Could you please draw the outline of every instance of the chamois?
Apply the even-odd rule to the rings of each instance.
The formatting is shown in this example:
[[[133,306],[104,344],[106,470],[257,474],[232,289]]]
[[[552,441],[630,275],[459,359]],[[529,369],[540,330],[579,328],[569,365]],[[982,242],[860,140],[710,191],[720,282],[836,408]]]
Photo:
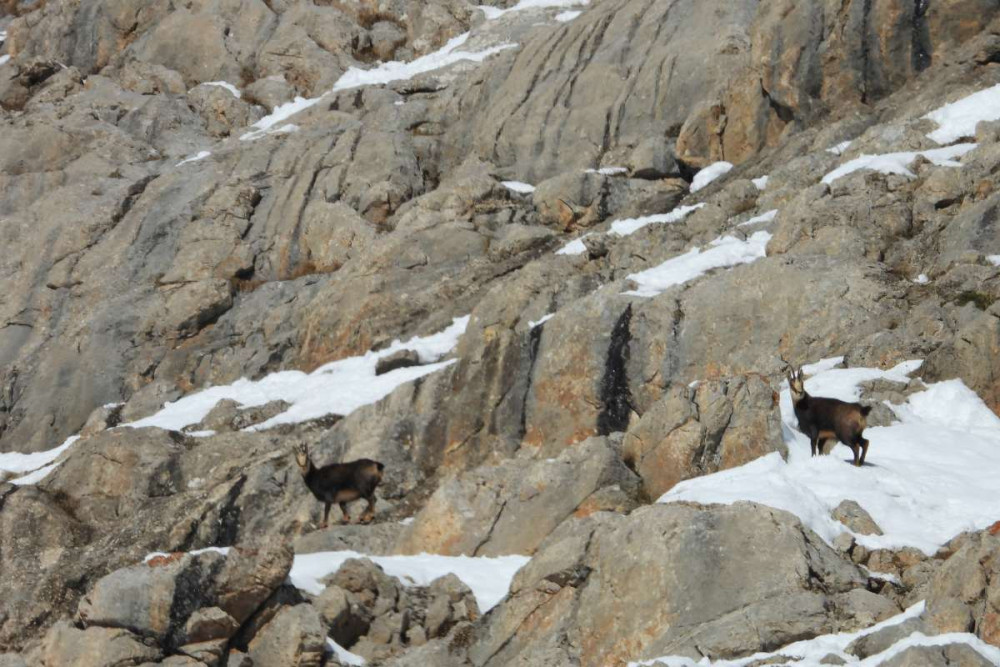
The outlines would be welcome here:
[[[857,403],[850,403],[833,398],[813,397],[805,391],[801,368],[796,369],[782,359],[790,371],[787,376],[796,418],[801,432],[810,437],[811,455],[823,454],[823,449],[828,439],[835,438],[852,449],[854,466],[862,466],[868,451],[869,442],[862,434],[867,425],[866,419],[872,407]]]
[[[299,443],[295,449],[295,459],[306,485],[315,497],[325,504],[323,520],[320,528],[326,528],[328,524],[328,516],[333,503],[338,503],[343,515],[342,523],[350,523],[350,517],[346,503],[363,498],[369,503],[360,520],[363,524],[370,522],[374,518],[375,490],[382,480],[384,464],[370,459],[361,459],[345,463],[334,463],[318,468],[312,463],[306,444]]]

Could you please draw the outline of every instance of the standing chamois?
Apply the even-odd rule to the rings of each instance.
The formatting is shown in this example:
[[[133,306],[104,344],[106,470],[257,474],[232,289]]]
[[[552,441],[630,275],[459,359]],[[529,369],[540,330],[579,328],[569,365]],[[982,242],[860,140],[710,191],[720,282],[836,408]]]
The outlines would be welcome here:
[[[821,454],[828,439],[835,438],[852,449],[855,466],[860,466],[864,463],[870,442],[862,434],[867,425],[866,419],[872,407],[855,403],[850,403],[833,398],[813,397],[805,391],[801,368],[796,369],[782,358],[789,371],[787,375],[795,415],[801,432],[810,437],[811,455]]]
[[[299,443],[295,449],[295,458],[306,485],[315,497],[326,505],[321,528],[327,528],[328,516],[333,503],[338,503],[343,515],[342,523],[350,523],[347,503],[362,498],[368,501],[367,507],[360,520],[363,524],[370,522],[374,518],[375,490],[383,478],[384,464],[370,459],[361,459],[345,463],[334,463],[318,468],[313,465],[306,445]]]

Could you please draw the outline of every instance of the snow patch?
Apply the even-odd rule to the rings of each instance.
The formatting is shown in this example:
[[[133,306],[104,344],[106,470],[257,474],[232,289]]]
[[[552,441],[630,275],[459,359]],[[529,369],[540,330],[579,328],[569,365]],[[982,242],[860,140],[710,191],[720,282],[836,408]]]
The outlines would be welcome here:
[[[836,368],[841,367],[845,359],[845,356],[837,356],[826,358],[814,363],[804,365],[800,368],[805,375],[813,375]]]
[[[965,137],[974,137],[977,123],[984,121],[991,121],[1000,119],[1000,83],[990,88],[982,90],[952,103],[943,106],[922,117],[938,123],[938,129],[926,135],[938,144],[949,144]]]
[[[753,217],[736,226],[747,226],[755,224],[773,221],[778,213],[778,209],[774,209]]]
[[[68,437],[60,446],[46,451],[28,454],[15,452],[0,453],[0,472],[15,473],[26,473],[36,471],[31,475],[25,476],[11,481],[16,484],[23,484],[36,483],[55,467],[51,465],[58,456],[68,449],[79,439],[78,435]],[[46,473],[37,478],[25,482],[26,478],[41,472],[42,467],[47,468]]]
[[[242,135],[239,140],[248,141],[255,140],[269,133],[272,128],[282,123],[290,117],[319,103],[325,96],[325,94],[315,98],[304,98],[297,95],[293,100],[275,107],[269,115],[263,117],[251,126],[251,131]]]
[[[192,555],[198,555],[211,552],[220,554],[226,556],[229,552],[231,547],[222,547],[211,546],[186,552]],[[169,557],[171,554],[167,552],[151,552],[145,556],[143,562],[147,563],[158,557]]]
[[[1000,266],[1000,255],[988,255],[984,258],[995,266]]]
[[[586,169],[584,173],[593,173],[607,176],[620,175],[628,172],[628,168],[621,166],[610,166],[596,169],[590,168]]]
[[[361,667],[367,663],[364,658],[349,651],[341,646],[329,636],[326,641],[326,645],[335,656],[340,664],[355,667]]]
[[[486,5],[479,5],[478,8],[482,10],[488,20],[494,20],[506,14],[514,12],[532,9],[565,8],[588,5],[591,0],[521,0],[514,6],[506,9],[502,9]]]
[[[789,511],[829,543],[848,528],[831,518],[830,513],[844,499],[857,501],[881,528],[885,535],[853,535],[857,541],[869,549],[915,547],[930,555],[955,535],[966,530],[979,530],[992,524],[1000,513],[1000,497],[995,492],[995,471],[1000,469],[1000,419],[960,379],[931,384],[925,391],[912,394],[904,404],[891,406],[899,422],[886,427],[869,427],[864,433],[871,443],[865,467],[850,466],[850,449],[837,443],[830,455],[810,457],[808,438],[798,431],[789,390],[782,388],[780,401],[784,438],[789,450],[787,463],[776,452],[743,466],[682,482],[660,497],[659,502],[692,501],[704,503],[752,501]],[[881,378],[903,383],[920,367],[920,360],[905,362],[887,371],[871,368],[826,368],[843,360],[835,357],[803,370],[816,373],[804,383],[809,394],[856,402],[860,398],[860,383]]]
[[[593,234],[591,233],[587,233],[577,239],[567,244],[555,252],[556,255],[578,255],[586,252],[586,247],[584,244],[582,239]]]
[[[751,181],[758,190],[762,191],[766,189],[769,179],[769,175],[765,175],[758,178],[751,179]]]
[[[623,294],[643,297],[653,297],[673,286],[683,284],[700,276],[713,269],[729,267],[752,262],[765,256],[766,246],[771,237],[769,233],[759,230],[745,241],[733,236],[726,236],[715,239],[707,249],[695,248],[682,255],[673,258],[657,266],[635,274],[626,276],[636,284],[636,289],[624,292]]]
[[[570,11],[565,11],[558,14],[554,17],[556,21],[561,22],[569,22],[579,17],[583,13],[578,10],[572,10]]]
[[[427,586],[434,580],[452,572],[471,589],[476,598],[481,613],[485,614],[506,596],[511,580],[518,570],[531,559],[527,556],[513,555],[494,557],[449,556],[426,554],[407,556],[369,556],[353,551],[345,550],[296,555],[289,576],[291,583],[298,588],[314,595],[320,594],[325,587],[321,580],[325,577],[336,572],[346,560],[353,558],[366,558],[378,565],[390,576],[398,577],[405,585]]]
[[[18,478],[10,480],[12,484],[20,486],[39,483],[50,473],[58,467],[59,463],[51,463],[28,474]]]
[[[457,49],[468,40],[470,33],[466,32],[453,38],[437,51],[408,62],[391,61],[381,63],[375,67],[367,70],[351,67],[338,79],[333,88],[333,92],[369,85],[385,84],[393,81],[410,79],[419,74],[442,68],[460,61],[481,62],[490,56],[510,48],[515,48],[517,44],[507,43],[476,52],[461,51]]]
[[[201,151],[193,156],[187,158],[176,164],[175,167],[179,167],[185,164],[202,160],[206,158],[211,155],[211,151]]]
[[[512,191],[523,194],[529,194],[535,191],[535,186],[523,182],[515,181],[502,181],[501,184]]]
[[[921,273],[913,281],[914,283],[919,284],[927,284],[929,281],[928,275]]]
[[[729,660],[724,659],[713,661],[705,657],[698,661],[683,656],[668,656],[628,663],[628,667],[644,667],[660,664],[670,667],[743,667],[751,663],[760,664],[778,660],[777,664],[810,667],[820,665],[825,656],[832,654],[840,658],[844,664],[859,667],[873,667],[884,663],[905,650],[917,646],[938,646],[957,643],[965,644],[995,664],[1000,665],[1000,649],[987,643],[970,633],[950,633],[930,637],[916,631],[880,653],[861,659],[847,652],[847,648],[858,639],[921,616],[925,609],[925,602],[921,601],[895,616],[872,626],[858,631],[824,635],[790,644],[773,652],[763,652],[741,658]]]
[[[289,409],[247,430],[264,430],[280,424],[298,423],[332,414],[346,415],[358,408],[378,401],[399,386],[448,366],[456,360],[438,361],[453,350],[469,321],[469,316],[454,319],[453,324],[441,332],[423,338],[415,337],[405,342],[395,341],[385,349],[328,363],[310,374],[292,370],[273,373],[255,381],[243,378],[229,385],[214,386],[166,404],[157,414],[123,425],[134,428],[151,426],[171,430],[179,430],[201,421],[221,399],[234,399],[246,408],[282,399],[290,404]],[[378,360],[401,350],[414,350],[425,365],[397,369],[381,375],[374,374]]]
[[[287,119],[318,104],[330,93],[362,86],[384,84],[394,81],[410,79],[420,74],[431,71],[465,60],[475,62],[481,62],[493,54],[511,48],[516,48],[517,44],[507,43],[476,52],[470,52],[457,50],[469,39],[470,33],[466,32],[451,39],[439,50],[406,63],[395,61],[383,62],[368,70],[351,67],[340,77],[329,92],[314,98],[295,97],[292,101],[276,106],[271,113],[250,126],[250,130],[239,138],[245,141],[255,140],[273,132],[288,132],[298,130],[297,126],[284,123]]]
[[[840,156],[849,148],[852,143],[852,140],[848,140],[839,143],[831,147],[826,149],[826,152],[836,155]]]
[[[691,213],[703,207],[703,202],[695,205],[678,207],[665,214],[658,214],[634,218],[616,220],[610,224],[609,234],[620,236],[628,236],[651,224],[669,224],[682,221]]]
[[[695,176],[690,187],[690,192],[696,192],[730,171],[734,165],[725,161],[720,161],[711,164],[700,170]]]
[[[915,176],[907,167],[919,156],[923,156],[937,166],[959,167],[963,165],[955,159],[975,149],[977,144],[967,143],[936,149],[932,149],[923,151],[891,153],[878,155],[862,155],[838,167],[824,176],[821,182],[829,184],[840,178],[862,169],[870,169],[886,174],[896,174],[911,177]]]
[[[213,81],[211,82],[205,82],[201,85],[220,87],[230,92],[235,97],[238,99],[242,99],[241,91],[234,85],[225,81]]]
[[[5,55],[0,56],[0,66],[1,66],[7,63],[11,58],[12,57],[8,54],[3,54]]]
[[[545,315],[536,321],[529,321],[529,329],[533,329],[543,324],[549,320],[554,317],[555,313],[550,313]]]

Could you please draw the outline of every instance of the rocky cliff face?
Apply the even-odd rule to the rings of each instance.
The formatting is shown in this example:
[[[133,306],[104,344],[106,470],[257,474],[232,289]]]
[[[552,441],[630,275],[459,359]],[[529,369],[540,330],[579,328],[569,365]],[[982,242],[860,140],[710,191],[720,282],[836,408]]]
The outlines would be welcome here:
[[[850,510],[823,505],[652,503],[700,478],[801,454],[782,387],[779,354],[800,364],[841,356],[833,365],[884,369],[922,358],[921,380],[875,371],[848,384],[847,393],[873,404],[872,429],[931,414],[913,395],[957,378],[995,412],[1000,410],[1000,189],[1000,32],[997,0],[858,1],[530,0],[478,6],[459,0],[12,1],[0,8],[0,245],[0,645],[0,664],[353,664],[347,649],[376,665],[606,665],[661,657],[727,659],[780,651],[795,642],[833,633],[862,632],[833,658],[913,665],[1000,659],[995,535],[985,530],[994,504],[979,504],[944,537],[900,537],[862,494],[874,481],[841,490]],[[387,464],[374,525],[317,529],[321,508],[302,483],[289,447],[304,441],[317,463],[370,457]],[[389,565],[357,561],[301,585],[305,555],[344,551],[404,560],[426,551],[444,557],[527,558],[503,601],[488,603],[463,572],[416,585]],[[970,430],[1000,448],[1000,426],[980,416]],[[927,469],[910,468],[900,496],[919,497]],[[944,649],[914,640],[915,634],[958,633]],[[934,112],[982,90],[956,112]],[[865,630],[908,609],[897,624]]]

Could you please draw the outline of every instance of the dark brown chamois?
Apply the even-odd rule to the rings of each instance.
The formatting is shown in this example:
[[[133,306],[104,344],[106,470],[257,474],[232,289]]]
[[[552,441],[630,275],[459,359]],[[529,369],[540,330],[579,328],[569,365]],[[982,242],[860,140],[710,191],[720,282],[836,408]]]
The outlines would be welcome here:
[[[382,480],[384,467],[383,463],[369,459],[361,459],[345,463],[334,463],[318,468],[312,463],[307,447],[300,443],[295,450],[295,458],[306,485],[317,499],[325,504],[323,520],[321,528],[327,527],[329,513],[333,503],[338,503],[343,515],[342,523],[350,523],[350,518],[347,503],[364,497],[368,504],[360,520],[363,524],[370,522],[374,518],[375,490]]]
[[[786,362],[790,372],[787,375],[794,411],[800,430],[810,438],[811,455],[821,454],[828,439],[835,438],[852,449],[855,466],[861,466],[864,462],[868,451],[869,441],[862,434],[867,425],[866,419],[872,407],[855,403],[851,403],[832,398],[810,396],[805,390],[801,368],[796,369]]]

